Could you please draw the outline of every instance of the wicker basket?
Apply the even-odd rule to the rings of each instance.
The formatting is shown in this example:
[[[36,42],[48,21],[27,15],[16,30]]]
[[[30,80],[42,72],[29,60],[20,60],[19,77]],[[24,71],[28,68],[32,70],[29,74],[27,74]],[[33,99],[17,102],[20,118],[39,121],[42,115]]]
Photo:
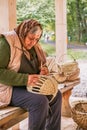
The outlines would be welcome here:
[[[74,108],[71,109],[72,113],[72,117],[75,122],[77,123],[79,127],[84,129],[87,130],[87,103],[80,103],[76,104]]]
[[[59,74],[60,79],[61,77],[62,76],[64,77],[65,76],[67,81],[73,81],[79,78],[80,70],[78,62],[73,58],[73,61],[63,62],[58,62],[57,64],[56,59],[55,57],[51,57],[47,58],[47,65],[50,73],[57,72],[55,73],[61,74],[61,76]]]
[[[53,75],[55,76],[51,75],[47,75],[49,76],[44,75],[40,75],[39,81],[33,86],[27,86],[27,90],[30,92],[38,94],[47,95],[52,95],[52,97],[51,102],[53,100],[56,95],[58,91],[58,82],[55,77],[57,76]]]
[[[59,72],[58,70],[59,73],[64,73],[65,77],[66,75],[66,80],[69,81],[73,81],[79,78],[80,70],[79,65],[75,58],[71,55],[68,56],[72,57],[72,59],[70,62],[69,60],[64,62],[62,59],[64,55],[68,55],[66,54],[62,55],[61,56],[59,59],[57,64]]]
[[[73,62],[68,62],[67,64],[67,62],[62,64],[61,67],[62,71],[65,73],[71,73],[77,69],[78,67],[78,63],[75,61],[71,61]]]
[[[73,81],[79,78],[80,70],[78,64],[78,62],[76,61],[71,61],[73,62],[68,62],[60,64],[58,64],[59,70],[60,73],[64,73],[65,77],[66,75],[67,81]]]

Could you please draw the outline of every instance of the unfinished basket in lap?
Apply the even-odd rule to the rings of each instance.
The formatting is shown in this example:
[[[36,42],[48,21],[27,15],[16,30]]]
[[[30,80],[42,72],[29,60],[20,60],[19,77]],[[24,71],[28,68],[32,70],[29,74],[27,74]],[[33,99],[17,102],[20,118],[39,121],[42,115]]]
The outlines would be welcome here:
[[[41,75],[39,81],[34,85],[36,86],[27,86],[27,90],[30,92],[38,94],[47,95],[53,95],[53,98],[52,99],[55,97],[58,91],[58,83],[56,79],[54,79],[56,78],[50,75],[49,76]]]

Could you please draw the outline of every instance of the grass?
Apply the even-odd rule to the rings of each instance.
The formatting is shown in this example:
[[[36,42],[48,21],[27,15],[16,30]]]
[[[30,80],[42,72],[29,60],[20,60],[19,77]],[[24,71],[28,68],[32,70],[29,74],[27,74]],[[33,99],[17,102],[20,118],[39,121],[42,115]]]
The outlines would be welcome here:
[[[69,58],[72,58],[72,56],[73,56],[75,59],[77,59],[77,60],[86,60],[87,59],[87,51],[83,51],[83,50],[77,50],[75,49],[73,50],[73,49],[68,49],[67,52]],[[50,56],[56,55],[55,45],[52,45],[53,44],[41,43],[41,45],[44,50],[46,52],[46,54],[50,55]],[[73,55],[71,56],[71,55]]]
[[[68,54],[73,56],[75,59],[80,60],[87,60],[87,51],[80,50],[76,50],[68,49]]]
[[[56,51],[55,49],[55,45],[48,44],[46,43],[42,43],[41,45],[43,49],[46,53],[46,54],[51,55],[55,55]]]

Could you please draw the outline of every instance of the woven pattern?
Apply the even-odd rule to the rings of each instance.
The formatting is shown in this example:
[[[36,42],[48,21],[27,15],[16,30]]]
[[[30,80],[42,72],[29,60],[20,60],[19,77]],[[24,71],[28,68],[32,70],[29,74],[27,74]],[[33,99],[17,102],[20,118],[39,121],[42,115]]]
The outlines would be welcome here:
[[[61,80],[64,78],[61,78],[65,76],[67,81],[73,81],[79,78],[80,70],[78,63],[75,59],[73,61],[62,63],[58,63],[56,62],[56,58],[54,57],[51,57],[47,58],[47,64],[49,71],[49,72],[54,73],[52,72],[56,72],[62,76],[59,76],[59,80],[63,81]]]
[[[66,75],[65,77],[64,73],[50,73],[50,77],[51,75],[54,79],[55,77],[55,81],[56,79],[58,83],[62,83],[66,81]]]
[[[74,71],[78,68],[78,64],[75,60],[74,62],[70,62],[62,64],[61,67],[62,71],[66,74],[72,73]]]
[[[76,104],[76,105],[72,110],[72,117],[77,124],[82,128],[87,129],[87,103],[80,103]]]
[[[68,81],[72,81],[76,80],[79,76],[80,72],[80,70],[78,66],[78,63],[76,61],[65,63],[64,63],[60,65],[57,66],[60,68],[60,73],[64,73],[65,77],[66,75],[66,80]]]
[[[57,64],[56,59],[55,57],[47,57],[47,59],[46,64],[48,68],[50,73],[55,72],[59,73],[59,69]]]
[[[59,77],[59,81],[60,83],[64,81],[62,81],[63,79],[64,78],[66,77],[66,80],[69,81],[73,81],[79,78],[80,72],[79,66],[77,61],[74,59],[75,60],[71,62],[59,63],[56,62],[56,58],[54,57],[50,57],[48,58],[47,59],[47,63],[46,63],[50,73],[56,72],[56,73],[60,74]]]
[[[69,99],[69,105],[70,103],[72,117],[76,123],[77,123],[79,128],[85,128],[83,129],[87,130],[87,82],[82,81],[79,85],[78,85],[72,90],[72,94]]]
[[[59,83],[63,83],[65,81],[73,81],[79,78],[80,71],[79,66],[77,61],[75,60],[71,62],[61,63],[57,63],[55,57],[50,57],[48,58],[47,59],[47,65],[50,73],[57,73],[58,75],[57,74],[57,79]]]
[[[36,86],[27,86],[27,90],[30,92],[38,94],[47,95],[53,95],[53,98],[52,99],[55,97],[58,91],[58,83],[54,76],[52,75],[44,76],[46,75],[41,75],[39,81],[34,85]]]

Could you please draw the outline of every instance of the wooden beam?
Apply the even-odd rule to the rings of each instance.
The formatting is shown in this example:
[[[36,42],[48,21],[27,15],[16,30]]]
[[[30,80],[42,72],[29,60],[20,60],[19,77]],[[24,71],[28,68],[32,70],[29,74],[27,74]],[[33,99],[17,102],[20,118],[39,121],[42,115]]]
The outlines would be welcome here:
[[[67,25],[66,14],[67,16],[66,11],[66,0],[55,0],[55,9],[56,17],[55,22],[56,36],[56,58],[58,62],[60,61],[60,57],[63,56],[62,59],[63,60],[67,59],[66,58],[66,55],[63,55],[67,53]]]
[[[1,11],[0,20],[0,33],[11,30],[15,27],[16,27],[16,0],[0,0],[0,13]]]
[[[15,26],[16,28],[16,20],[17,22],[16,15],[16,0],[9,0],[9,30],[12,30]]]

